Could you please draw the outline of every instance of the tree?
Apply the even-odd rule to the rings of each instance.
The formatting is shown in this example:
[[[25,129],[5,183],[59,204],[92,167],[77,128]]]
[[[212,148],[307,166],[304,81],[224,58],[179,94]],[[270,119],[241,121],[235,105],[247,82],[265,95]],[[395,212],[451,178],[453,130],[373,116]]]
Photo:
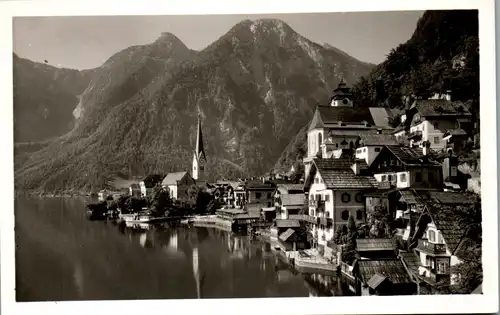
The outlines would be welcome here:
[[[171,207],[173,203],[170,197],[169,191],[157,185],[154,189],[149,201],[149,205],[153,212],[153,216],[160,216],[165,215],[165,212]]]

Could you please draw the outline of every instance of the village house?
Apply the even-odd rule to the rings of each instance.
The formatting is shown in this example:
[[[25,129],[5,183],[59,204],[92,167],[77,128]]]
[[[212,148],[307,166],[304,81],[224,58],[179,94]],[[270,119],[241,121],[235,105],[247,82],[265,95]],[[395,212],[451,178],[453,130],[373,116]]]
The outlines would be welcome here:
[[[141,197],[141,187],[138,183],[134,183],[129,186],[129,195],[137,198]]]
[[[407,119],[410,119],[410,127],[408,137],[411,146],[424,146],[424,142],[429,141],[431,149],[440,151],[449,147],[458,149],[463,147],[464,142],[458,142],[454,140],[464,140],[468,134],[472,131],[473,126],[471,113],[467,109],[467,105],[459,101],[451,101],[451,96],[447,93],[442,99],[436,98],[425,100],[416,100],[408,111]]]
[[[305,178],[306,178],[312,165],[312,161],[315,157],[320,156],[324,158],[331,157],[334,151],[340,149],[349,149],[353,150],[357,139],[360,134],[371,133],[377,133],[392,129],[389,125],[389,120],[392,115],[391,111],[385,108],[380,107],[370,108],[354,106],[352,93],[350,89],[342,79],[337,88],[335,89],[329,105],[319,105],[317,106],[307,133],[307,151],[306,156],[303,160],[305,168]]]
[[[160,174],[151,174],[142,179],[139,184],[140,186],[141,196],[144,197],[151,195],[155,187],[162,184],[161,183],[162,181],[165,176]]]
[[[357,295],[365,296],[374,295],[414,295],[417,291],[417,285],[410,277],[401,260],[396,258],[383,259],[356,260],[354,264],[354,273],[356,280],[356,291]]]
[[[356,148],[355,155],[356,159],[364,159],[369,167],[375,159],[382,150],[384,146],[389,145],[396,146],[400,144],[394,135],[386,134],[365,134],[359,136],[356,142]]]
[[[273,193],[275,189],[275,185],[264,180],[249,180],[245,185],[245,194],[246,192],[245,200],[246,200],[245,204],[258,204],[263,207],[271,207],[273,204]]]
[[[356,250],[362,259],[366,259],[389,258],[396,257],[396,254],[394,246],[393,240],[389,238],[360,238],[356,240]]]
[[[318,219],[316,225],[315,223],[312,233],[318,235],[318,245],[324,248],[328,241],[332,239],[336,228],[347,223],[349,216],[352,215],[358,225],[365,221],[365,201],[363,193],[365,190],[374,188],[377,182],[372,176],[360,175],[361,166],[359,161],[352,161],[346,157],[340,159],[313,159],[311,169],[305,182],[304,189],[308,193],[309,207],[309,215]]]
[[[453,266],[459,263],[460,259],[456,256],[457,250],[460,244],[467,232],[466,223],[457,211],[454,210],[457,205],[461,205],[474,202],[465,196],[458,197],[459,193],[439,192],[428,192],[425,196],[420,195],[420,200],[425,203],[425,208],[415,225],[415,232],[410,239],[410,248],[420,257],[419,278],[431,287],[435,287],[441,282],[453,284],[452,278],[459,276],[457,275],[452,275],[450,269]],[[460,256],[464,253],[458,251]]]
[[[278,184],[276,189],[274,193],[274,203],[275,209],[277,216],[283,219],[287,219],[290,214],[293,215],[299,214],[300,210],[304,208],[306,204],[305,195],[303,191],[303,184]]]
[[[188,194],[189,187],[196,184],[196,182],[191,176],[188,172],[184,171],[183,172],[169,173],[163,180],[161,184],[164,189],[168,189],[170,196],[173,200],[182,200],[187,201],[189,197]]]

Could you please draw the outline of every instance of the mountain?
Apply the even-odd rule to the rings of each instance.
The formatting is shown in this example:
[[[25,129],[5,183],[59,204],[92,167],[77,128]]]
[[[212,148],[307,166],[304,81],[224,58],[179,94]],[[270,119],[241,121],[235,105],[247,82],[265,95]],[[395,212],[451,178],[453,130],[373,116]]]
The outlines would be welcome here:
[[[72,129],[74,121],[72,112],[78,103],[78,96],[86,89],[94,70],[89,70],[79,71],[79,70],[59,68],[21,58],[14,54],[13,59],[14,116],[14,139],[15,143],[39,141],[62,135]]]
[[[316,103],[325,103],[342,75],[349,84],[371,71],[372,66],[337,51],[312,42],[300,35],[280,20],[263,19],[255,21],[246,20],[239,23],[201,52],[190,51],[181,41],[171,34],[165,34],[152,44],[128,48],[114,55],[96,72],[75,111],[78,117],[75,128],[71,132],[35,153],[16,170],[16,187],[20,189],[35,189],[49,191],[69,189],[96,189],[104,186],[118,175],[128,176],[179,170],[190,170],[198,114],[201,114],[208,164],[206,170],[209,179],[263,174],[271,167],[289,141],[310,120]]]
[[[430,97],[435,93],[443,93],[450,90],[453,100],[465,101],[472,100],[474,104],[472,110],[477,121],[479,117],[479,57],[478,34],[478,10],[451,10],[449,11],[426,11],[417,23],[415,31],[409,40],[392,50],[385,61],[373,68],[369,75],[361,77],[353,87],[355,106],[366,107],[375,107],[379,106],[395,108],[404,108],[407,104],[402,96],[409,96],[410,101],[419,97],[424,98]],[[278,170],[287,170],[292,165],[304,157],[306,146],[306,127],[293,138],[282,153],[274,167]]]

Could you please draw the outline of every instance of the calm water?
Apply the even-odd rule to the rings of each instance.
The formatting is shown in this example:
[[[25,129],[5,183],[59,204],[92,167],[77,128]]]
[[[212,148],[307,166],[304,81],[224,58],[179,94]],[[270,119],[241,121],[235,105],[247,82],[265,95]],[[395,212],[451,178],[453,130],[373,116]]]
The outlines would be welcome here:
[[[88,300],[100,299],[149,299],[289,297],[340,295],[340,286],[334,277],[315,274],[303,275],[291,270],[271,252],[270,245],[241,236],[214,229],[187,227],[170,228],[158,226],[149,229],[123,228],[109,222],[86,221],[84,210],[84,199],[68,198],[49,198],[45,199],[16,199],[16,292],[18,301]]]

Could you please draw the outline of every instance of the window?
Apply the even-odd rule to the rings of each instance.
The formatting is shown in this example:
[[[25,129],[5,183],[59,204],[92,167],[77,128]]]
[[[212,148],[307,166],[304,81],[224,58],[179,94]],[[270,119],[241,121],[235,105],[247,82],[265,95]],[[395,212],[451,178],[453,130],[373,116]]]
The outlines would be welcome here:
[[[267,198],[270,199],[271,198],[271,194],[270,191],[267,195]]]
[[[261,193],[259,192],[256,193],[256,198],[259,199],[261,198]]]
[[[390,161],[390,165],[393,166],[395,162],[395,161],[391,159]]]
[[[392,181],[392,175],[388,175],[388,181]]]
[[[341,199],[343,203],[349,203],[351,199],[351,197],[348,193],[344,193],[341,195]]]
[[[316,177],[314,180],[314,182],[316,185],[319,181],[320,180]]]
[[[355,197],[355,201],[359,203],[362,203],[363,201],[363,194],[361,193],[357,193]]]
[[[316,199],[317,201],[321,201],[322,199],[321,200],[321,195],[320,194],[316,194]]]
[[[370,206],[372,206],[372,197],[368,197],[367,199],[369,207]]]
[[[443,240],[442,236],[440,232],[437,233],[438,237],[438,242],[439,244],[443,244],[444,243]]]
[[[400,182],[404,182],[402,183],[406,182],[406,173],[402,173],[401,175],[400,173]]]
[[[415,181],[417,182],[421,182],[422,180],[422,174],[420,172],[416,172],[415,175]]]
[[[374,149],[375,152],[380,152],[381,149],[377,147],[377,148]]]
[[[386,175],[382,175],[381,180],[382,181],[386,181]]]
[[[315,212],[313,208],[312,210],[311,208],[310,215],[314,217],[315,216]]]
[[[440,137],[438,136],[434,136],[433,140],[434,144],[439,144],[440,142]]]
[[[363,211],[361,210],[357,210],[356,213],[356,220],[362,220],[363,218]]]
[[[434,129],[438,130],[439,128],[438,122],[434,122],[433,125]]]
[[[197,168],[196,167],[195,165],[193,168],[195,172]]]
[[[430,230],[428,232],[428,237],[430,242],[434,242],[436,241],[436,237],[435,232],[436,231]]]
[[[349,216],[349,211],[345,210],[344,210],[341,215],[342,216],[342,220],[348,220]]]
[[[318,135],[318,145],[319,147],[322,143],[322,135],[320,132]]]
[[[329,201],[329,195],[325,195],[325,201]]]
[[[430,172],[428,172],[428,181],[431,183],[435,182],[434,181],[434,173]]]

